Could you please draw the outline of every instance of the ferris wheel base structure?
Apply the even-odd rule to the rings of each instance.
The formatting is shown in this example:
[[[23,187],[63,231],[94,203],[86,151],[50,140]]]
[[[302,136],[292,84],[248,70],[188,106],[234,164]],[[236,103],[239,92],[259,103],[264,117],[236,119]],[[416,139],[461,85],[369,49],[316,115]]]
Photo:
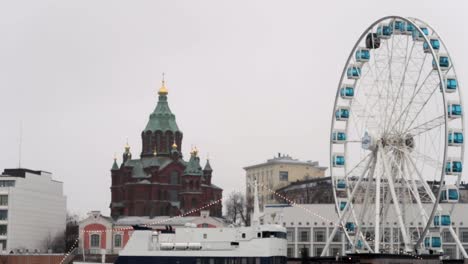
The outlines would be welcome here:
[[[330,170],[338,219],[321,255],[326,257],[331,242],[338,232],[343,232],[347,240],[347,254],[386,254],[392,252],[399,252],[404,255],[417,256],[424,254],[443,255],[441,233],[446,231],[451,234],[464,258],[468,256],[452,226],[451,214],[459,200],[464,158],[464,117],[460,83],[455,70],[454,63],[442,38],[429,24],[418,19],[395,16],[388,16],[375,21],[363,33],[354,46],[346,62],[338,86],[333,110],[330,137]],[[391,224],[398,227],[398,236],[402,242],[399,248],[388,249],[388,230]],[[417,223],[424,228],[410,228]]]
[[[436,255],[422,255],[414,256],[408,255],[386,254],[377,254],[361,253],[359,254],[349,254],[345,256],[314,257],[309,259],[310,263],[318,264],[322,263],[327,264],[336,262],[339,263],[372,263],[376,264],[393,263],[403,263],[407,264],[414,263],[435,264],[441,264],[440,256]],[[453,261],[449,263],[454,263]]]

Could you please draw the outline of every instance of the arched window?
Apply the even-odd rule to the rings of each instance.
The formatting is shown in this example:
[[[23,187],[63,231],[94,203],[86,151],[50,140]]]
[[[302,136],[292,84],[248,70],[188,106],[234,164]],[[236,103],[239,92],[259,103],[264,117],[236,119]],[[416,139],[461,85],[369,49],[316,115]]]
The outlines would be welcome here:
[[[194,181],[190,180],[189,185],[189,189],[192,190],[193,188],[193,182]]]
[[[91,234],[90,239],[91,240],[90,245],[91,248],[99,248],[100,246],[100,235],[98,234]]]
[[[191,204],[192,208],[192,209],[196,209],[198,206],[198,202],[196,198],[192,198]]]
[[[171,207],[169,204],[166,206],[165,213],[165,215],[167,216],[171,215],[169,216],[172,216]]]
[[[165,137],[166,135],[166,141],[167,139],[166,144],[167,150],[170,151],[172,147],[173,141],[173,133],[171,131],[167,131]]]
[[[146,135],[145,138],[146,136],[145,152],[151,152],[152,150],[152,144],[153,146],[151,131],[147,131]]]
[[[160,150],[161,142],[161,133],[159,132],[154,133],[156,134],[156,147],[157,151],[162,151]]]
[[[118,248],[122,247],[122,235],[120,234],[116,234],[114,237],[114,247]]]
[[[170,183],[173,184],[179,184],[179,175],[177,171],[172,171],[170,175]]]

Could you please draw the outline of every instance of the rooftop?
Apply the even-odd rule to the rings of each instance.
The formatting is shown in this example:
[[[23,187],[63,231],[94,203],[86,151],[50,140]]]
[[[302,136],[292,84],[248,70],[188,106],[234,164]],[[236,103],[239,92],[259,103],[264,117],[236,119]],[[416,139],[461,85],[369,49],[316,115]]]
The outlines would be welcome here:
[[[249,166],[242,168],[245,170],[261,167],[268,165],[279,164],[287,164],[306,165],[311,166],[321,170],[325,170],[329,168],[321,166],[320,167],[318,161],[312,161],[310,160],[306,161],[302,161],[297,159],[293,159],[292,157],[287,154],[284,154],[278,153],[278,155],[273,157],[272,159],[268,159],[266,162],[254,165]]]
[[[331,177],[321,177],[319,178],[315,178],[303,180],[292,182],[288,185],[281,188],[277,190],[277,192],[294,190],[295,189],[299,189],[304,188],[304,185],[314,185],[314,186],[318,184],[329,184],[331,187]]]
[[[14,168],[12,169],[4,169],[4,170],[1,176],[18,177],[24,178],[26,177],[26,173],[36,174],[37,175],[41,175],[44,173],[50,174],[49,172],[38,170],[34,170],[23,168]]]

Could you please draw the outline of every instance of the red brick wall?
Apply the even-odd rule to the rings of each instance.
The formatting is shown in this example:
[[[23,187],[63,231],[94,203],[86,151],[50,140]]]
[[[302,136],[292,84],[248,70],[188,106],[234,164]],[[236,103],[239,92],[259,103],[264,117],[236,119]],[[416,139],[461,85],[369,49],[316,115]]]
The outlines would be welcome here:
[[[100,224],[91,224],[84,227],[84,249],[89,249],[90,247],[90,235],[94,232],[98,231],[101,235],[100,246],[101,250],[106,248],[106,235],[107,231],[105,226]]]
[[[62,260],[63,260],[65,256],[63,255],[8,255],[4,256],[0,256],[0,263],[5,264],[56,264],[60,264]]]

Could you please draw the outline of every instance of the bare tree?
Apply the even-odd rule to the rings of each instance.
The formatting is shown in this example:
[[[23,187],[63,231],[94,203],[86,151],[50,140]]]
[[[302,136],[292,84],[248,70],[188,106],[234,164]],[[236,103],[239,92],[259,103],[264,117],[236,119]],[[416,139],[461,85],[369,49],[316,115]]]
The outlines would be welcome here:
[[[64,236],[65,242],[65,248],[66,252],[68,252],[77,246],[77,240],[79,235],[79,218],[77,214],[75,214],[68,212],[67,215],[65,234]]]
[[[248,208],[245,195],[240,192],[233,191],[229,195],[227,201],[225,202],[226,212],[225,218],[231,223],[236,224],[242,224],[246,225],[250,224],[250,217],[248,213]]]
[[[65,245],[64,232],[61,232],[57,233],[54,237],[49,231],[49,233],[42,243],[42,249],[44,252],[51,251],[54,253],[61,253],[65,251]]]
[[[46,251],[50,250],[55,253],[62,253],[69,252],[72,248],[77,246],[76,240],[78,239],[79,217],[75,214],[68,212],[66,216],[66,227],[63,231],[58,233],[54,236],[49,233],[47,237],[43,240],[42,245],[43,250]]]

